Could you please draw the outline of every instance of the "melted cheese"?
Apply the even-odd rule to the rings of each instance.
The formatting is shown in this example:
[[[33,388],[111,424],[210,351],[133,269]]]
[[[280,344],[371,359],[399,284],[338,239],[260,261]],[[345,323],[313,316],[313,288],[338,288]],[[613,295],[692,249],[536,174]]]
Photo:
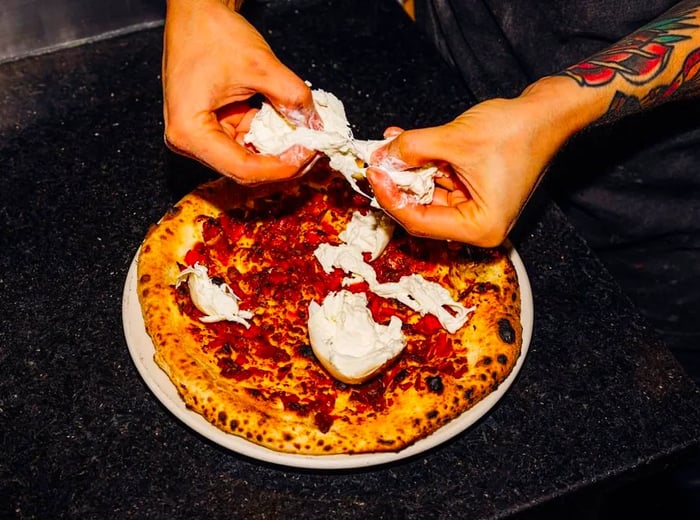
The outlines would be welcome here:
[[[429,281],[418,274],[403,277],[397,282],[379,283],[374,268],[364,260],[363,252],[373,253],[373,259],[379,256],[388,243],[393,229],[383,228],[379,212],[371,212],[366,216],[356,212],[345,230],[338,235],[345,243],[338,245],[320,244],[314,253],[325,272],[329,273],[338,268],[351,275],[342,282],[345,286],[363,281],[367,282],[370,290],[379,296],[396,299],[422,315],[433,314],[448,332],[454,333],[466,323],[470,313],[476,308],[467,308],[452,299],[449,291],[436,282]],[[382,247],[377,250],[377,240]],[[374,256],[373,250],[380,253]]]
[[[309,304],[309,316],[308,327],[311,346],[317,358],[332,375],[341,381],[352,384],[360,383],[368,379],[402,351],[407,342],[401,331],[402,321],[396,317],[392,317],[389,324],[385,326],[375,322],[368,308],[366,295],[362,293],[356,294],[344,290],[330,293],[320,305],[313,301]]]
[[[448,332],[453,333],[460,329],[468,320],[470,313],[474,311],[476,307],[467,308],[453,300],[449,292],[440,284],[426,280],[421,275],[414,274],[407,276],[403,276],[399,281],[374,285],[371,289],[377,295],[398,300],[422,315],[431,314],[435,316],[441,324]]]
[[[339,238],[345,243],[358,247],[361,251],[370,253],[371,261],[379,257],[389,243],[395,227],[393,221],[385,214],[381,212],[371,211],[365,215],[355,210],[345,230],[339,234]]]
[[[325,243],[319,245],[314,254],[326,273],[331,273],[334,268],[339,268],[352,276],[343,281],[345,286],[365,280],[371,285],[377,284],[376,274],[373,268],[364,261],[363,253],[369,253],[372,260],[378,258],[387,246],[390,240],[395,227],[393,221],[383,213],[378,211],[370,211],[365,215],[355,210],[349,223],[338,237],[345,243],[335,246]]]
[[[183,270],[179,275],[177,284],[187,279],[190,294],[193,304],[205,315],[199,319],[203,322],[208,323],[223,321],[230,321],[240,323],[247,327],[251,326],[247,320],[254,315],[248,311],[240,310],[238,303],[239,299],[227,284],[216,285],[209,277],[207,268],[195,262],[194,267],[189,267]]]
[[[357,182],[358,179],[364,178],[373,152],[391,140],[359,140],[354,138],[342,102],[331,93],[318,89],[312,91],[315,107],[323,123],[323,130],[317,130],[290,124],[266,101],[251,122],[250,130],[244,137],[244,142],[252,145],[260,152],[268,154],[278,155],[294,145],[298,145],[321,152],[330,159],[330,167],[341,173],[355,190],[371,199],[376,208],[376,200],[361,190]],[[437,168],[431,165],[406,171],[395,169],[388,164],[375,165],[387,171],[397,186],[413,200],[422,204],[431,203],[434,191],[434,178],[438,172]]]

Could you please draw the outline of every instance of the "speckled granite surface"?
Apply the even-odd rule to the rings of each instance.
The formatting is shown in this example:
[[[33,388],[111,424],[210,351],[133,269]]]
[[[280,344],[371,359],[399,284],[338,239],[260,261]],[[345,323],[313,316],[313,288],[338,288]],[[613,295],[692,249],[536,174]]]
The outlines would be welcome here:
[[[652,337],[630,304],[554,205],[537,200],[513,237],[529,272],[535,300],[535,333],[523,370],[507,394],[482,421],[445,445],[393,466],[336,472],[290,469],[250,460],[207,441],[177,420],[148,390],[132,363],[122,330],[122,290],[129,264],[149,225],[182,195],[212,173],[170,153],[163,146],[160,98],[161,30],[157,29],[0,66],[0,452],[0,516],[49,518],[58,515],[77,518],[328,518],[502,518],[561,497],[576,497],[676,463],[700,440],[700,395],[666,349]],[[376,2],[307,1],[289,9],[283,1],[256,20],[281,58],[316,86],[333,91],[345,102],[359,137],[375,138],[388,123],[410,126],[438,123],[467,107],[458,81],[415,41],[415,34],[392,0]],[[364,15],[348,18],[361,3]]]

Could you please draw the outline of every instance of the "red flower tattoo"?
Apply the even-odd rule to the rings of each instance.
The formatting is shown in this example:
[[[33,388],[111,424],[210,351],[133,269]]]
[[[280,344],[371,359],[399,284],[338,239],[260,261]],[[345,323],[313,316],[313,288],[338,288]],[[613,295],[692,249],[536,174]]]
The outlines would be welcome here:
[[[700,93],[700,49],[694,49],[686,58],[680,71],[670,84],[661,86],[651,90],[647,95],[640,99],[634,96],[628,96],[619,91],[616,92],[607,113],[603,118],[612,118],[629,113],[633,113],[642,108],[650,107],[658,105],[673,98],[682,98]]]
[[[600,86],[609,83],[618,75],[623,77],[629,82],[635,84],[643,84],[654,78],[666,67],[675,43],[688,39],[688,36],[675,33],[675,31],[692,28],[696,26],[685,23],[690,17],[686,12],[673,17],[663,19],[648,25],[611,47],[578,64],[567,69],[564,74],[574,79],[582,86]]]

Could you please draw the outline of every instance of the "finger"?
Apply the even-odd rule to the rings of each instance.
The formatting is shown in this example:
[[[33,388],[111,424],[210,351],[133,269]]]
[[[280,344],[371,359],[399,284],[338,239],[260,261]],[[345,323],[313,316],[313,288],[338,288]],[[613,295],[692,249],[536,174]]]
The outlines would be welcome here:
[[[250,129],[251,122],[259,109],[250,109],[245,105],[240,103],[227,106],[226,108],[217,112],[221,126],[225,133],[243,147],[250,150],[250,147],[244,143],[244,137]],[[299,145],[294,145],[279,155],[279,159],[285,164],[298,165],[300,170],[304,168],[317,154],[317,152]]]
[[[297,164],[303,167],[319,155],[315,150],[308,149],[300,145],[295,145],[282,152],[279,156],[280,160],[289,164]]]
[[[402,133],[403,129],[399,127],[393,126],[391,126],[386,129],[383,134],[383,137],[388,139],[389,138],[395,137]]]
[[[245,102],[235,102],[223,106],[215,111],[219,121],[226,121],[235,126],[238,126],[243,119],[251,112],[256,114],[257,109],[251,107]]]
[[[389,171],[403,171],[411,168],[412,167],[399,157],[391,154],[390,149],[390,143],[388,144],[382,145],[371,154],[370,160],[370,164],[379,168]]]
[[[494,247],[502,242],[505,232],[483,224],[487,221],[481,209],[473,200],[465,199],[457,205],[451,204],[443,191],[434,203],[427,205],[418,204],[400,190],[391,180],[387,173],[375,168],[371,168],[366,172],[379,205],[410,233],[419,236],[463,242],[482,247]]]
[[[429,128],[408,130],[402,133],[389,143],[386,150],[388,156],[400,159],[405,163],[411,167],[416,167],[425,165],[426,163],[439,161],[446,162],[447,160],[443,155],[446,145],[450,139],[450,135],[445,126],[440,126]]]
[[[250,129],[251,123],[256,113],[260,110],[248,108],[246,105],[238,104],[235,107],[229,106],[224,110],[217,111],[217,117],[222,128],[231,138],[236,140],[239,144],[243,145],[244,137]]]
[[[437,176],[433,178],[436,185],[441,187],[448,191],[452,191],[456,189],[457,185],[454,180],[451,176]]]
[[[269,79],[259,86],[259,92],[263,94],[280,114],[291,123],[296,126],[301,126],[316,129],[322,129],[322,121],[315,108],[310,87],[295,74],[280,62],[276,68],[274,82]]]
[[[284,158],[253,153],[230,138],[222,129],[204,131],[187,147],[177,150],[196,159],[222,174],[232,178],[242,184],[257,184],[288,179],[296,176],[304,166],[309,159],[299,156],[289,156]]]

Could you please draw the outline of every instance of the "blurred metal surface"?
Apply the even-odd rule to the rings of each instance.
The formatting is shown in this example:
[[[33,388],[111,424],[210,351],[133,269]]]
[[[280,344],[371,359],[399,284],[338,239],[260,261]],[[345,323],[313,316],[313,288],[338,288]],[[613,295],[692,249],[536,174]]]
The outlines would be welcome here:
[[[49,51],[60,47],[74,45],[89,40],[138,29],[161,23],[164,17],[165,0],[0,0],[0,62]]]

